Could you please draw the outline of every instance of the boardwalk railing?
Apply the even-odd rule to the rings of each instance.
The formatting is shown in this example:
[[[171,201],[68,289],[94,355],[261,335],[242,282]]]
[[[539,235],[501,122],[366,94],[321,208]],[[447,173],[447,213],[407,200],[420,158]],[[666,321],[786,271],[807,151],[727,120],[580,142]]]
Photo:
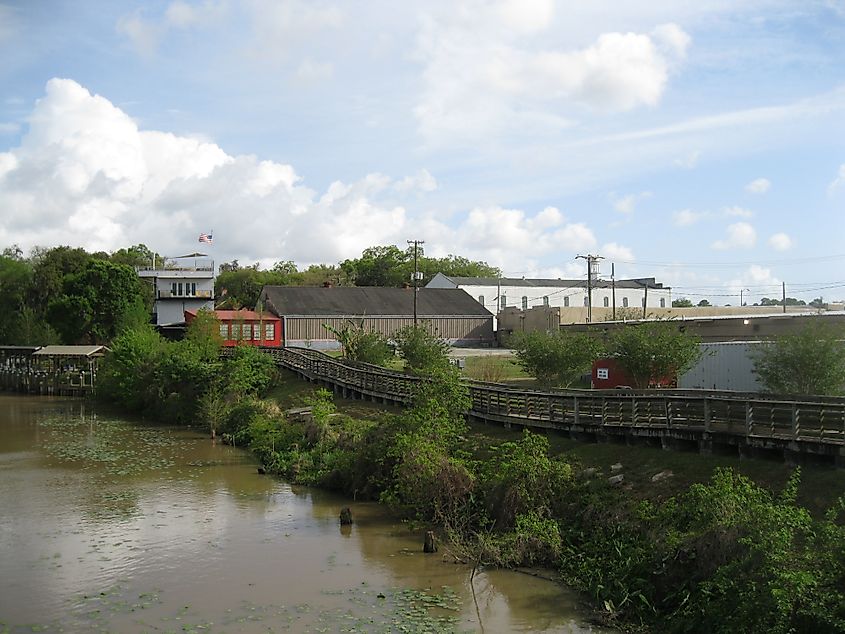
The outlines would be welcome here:
[[[475,419],[524,427],[560,430],[585,439],[643,439],[656,441],[665,447],[694,442],[702,451],[727,449],[749,454],[769,450],[782,451],[790,459],[806,454],[826,456],[845,467],[845,399],[829,397],[785,397],[704,390],[650,390],[646,391],[614,390],[558,390],[550,392],[520,389],[509,386],[467,380],[472,403],[468,416]],[[264,348],[278,364],[312,381],[320,382],[347,396],[404,404],[409,403],[419,378],[375,366],[345,361],[305,348]]]

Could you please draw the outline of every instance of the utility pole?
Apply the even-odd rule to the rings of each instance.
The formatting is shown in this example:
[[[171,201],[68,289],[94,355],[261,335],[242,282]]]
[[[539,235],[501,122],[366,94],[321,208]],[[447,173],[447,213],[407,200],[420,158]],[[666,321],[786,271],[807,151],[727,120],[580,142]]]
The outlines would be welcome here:
[[[598,278],[598,261],[604,258],[601,256],[588,254],[586,255],[580,255],[576,256],[576,259],[585,259],[587,263],[587,290],[588,300],[587,305],[588,309],[587,322],[592,323],[592,287],[593,277]]]
[[[643,309],[643,319],[645,320],[647,317],[647,299],[648,287],[648,283],[647,281],[644,288]]]
[[[418,321],[417,310],[417,305],[418,283],[422,276],[418,269],[418,249],[419,245],[424,244],[424,241],[416,240],[409,240],[406,242],[410,245],[413,244],[414,248],[414,269],[412,277],[413,285],[413,323],[416,329]]]
[[[750,292],[750,289],[745,288],[741,288],[740,291],[740,307],[744,306],[743,301],[743,292],[745,291]]]
[[[786,299],[785,282],[782,282],[782,299],[783,313],[787,313],[786,306]]]

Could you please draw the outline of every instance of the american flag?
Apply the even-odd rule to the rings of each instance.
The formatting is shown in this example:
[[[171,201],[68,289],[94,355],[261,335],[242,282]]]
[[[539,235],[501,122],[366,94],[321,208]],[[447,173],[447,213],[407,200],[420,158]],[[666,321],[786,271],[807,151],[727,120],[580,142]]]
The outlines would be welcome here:
[[[201,233],[200,232],[198,242],[203,243],[212,244],[213,238],[211,233],[205,234],[207,233]]]

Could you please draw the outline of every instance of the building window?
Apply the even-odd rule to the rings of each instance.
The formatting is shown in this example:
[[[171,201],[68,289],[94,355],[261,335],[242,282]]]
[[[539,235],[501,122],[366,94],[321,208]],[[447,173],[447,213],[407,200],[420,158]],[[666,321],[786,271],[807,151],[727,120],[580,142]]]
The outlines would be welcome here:
[[[171,296],[176,296],[177,294],[177,286],[176,282],[172,282],[171,285]]]
[[[261,329],[259,324],[255,324],[253,327],[253,332],[252,336],[253,340],[259,340],[261,335]]]
[[[481,296],[478,296],[478,301],[483,307],[485,304],[485,299],[483,295],[479,295]]]
[[[609,305],[609,299],[608,297],[604,297],[603,300],[603,305],[604,307],[608,307]]]
[[[569,307],[570,303],[570,300],[568,296],[565,296],[564,299],[564,307]]]
[[[252,325],[250,324],[243,324],[243,329],[242,331],[244,340],[250,340],[252,337]]]
[[[586,307],[589,306],[589,300],[588,296],[585,296],[583,301],[583,305]]]
[[[177,295],[179,296],[183,296],[183,284],[184,283],[180,282],[178,284],[178,290]]]
[[[665,308],[666,306],[666,302],[665,298],[661,298],[660,301],[660,306],[661,308]]]
[[[264,325],[265,331],[265,340],[273,341],[275,339],[274,324],[272,323],[268,323]]]
[[[506,295],[501,295],[500,298],[500,309],[503,309],[507,307],[507,299]]]
[[[241,337],[241,324],[231,324],[231,340],[239,340]]]
[[[220,331],[220,335],[224,340],[228,339],[228,324],[226,323],[220,323],[219,327]]]
[[[523,296],[522,299],[522,308],[523,310],[527,310],[528,306],[528,300],[527,296]]]
[[[196,283],[191,283],[191,290],[190,294],[193,296],[196,296]]]
[[[627,297],[623,297],[623,307],[627,307],[629,306],[628,299]]]
[[[548,296],[544,296],[543,299],[543,305],[544,307],[548,307],[549,305],[549,298]]]

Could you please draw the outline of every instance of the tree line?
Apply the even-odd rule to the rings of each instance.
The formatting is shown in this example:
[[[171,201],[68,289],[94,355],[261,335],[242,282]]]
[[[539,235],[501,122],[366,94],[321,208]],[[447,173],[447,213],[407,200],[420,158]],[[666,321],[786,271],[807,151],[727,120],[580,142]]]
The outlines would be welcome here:
[[[106,344],[126,328],[149,322],[155,292],[149,282],[138,278],[136,268],[166,267],[166,260],[143,243],[111,252],[92,252],[68,246],[36,247],[27,255],[16,245],[3,249],[0,258],[0,345],[97,344]],[[292,261],[280,261],[269,269],[261,269],[258,265],[242,266],[235,260],[220,265],[214,291],[222,309],[255,308],[263,285],[321,286],[327,284],[338,286],[400,286],[411,281],[414,263],[413,250],[390,245],[366,248],[360,257],[333,264],[311,265],[300,270]],[[439,258],[426,257],[424,253],[417,258],[417,269],[423,273],[421,284],[425,284],[438,272],[455,276],[498,276],[500,272],[497,268],[456,255]]]
[[[626,325],[602,338],[583,333],[561,331],[517,333],[508,344],[514,349],[517,362],[526,372],[547,386],[570,387],[591,371],[592,362],[601,358],[612,358],[630,380],[633,388],[643,389],[666,380],[676,378],[691,368],[701,357],[700,339],[681,331],[677,323],[670,321],[656,321],[648,323]],[[837,396],[845,394],[845,326],[811,325],[793,334],[782,335],[759,346],[752,354],[753,369],[767,392],[778,394]]]
[[[399,287],[412,283],[415,261],[413,246],[402,250],[395,245],[369,247],[364,250],[359,258],[347,259],[335,264],[321,264],[311,265],[301,270],[291,261],[280,261],[268,269],[261,269],[258,264],[243,266],[236,260],[221,264],[215,286],[216,295],[224,300],[226,308],[255,307],[263,285],[309,286],[366,286]],[[447,276],[468,277],[499,277],[502,271],[482,261],[474,261],[458,255],[437,258],[425,256],[423,248],[419,246],[416,258],[416,269],[420,274],[419,285],[425,285],[439,272]]]

